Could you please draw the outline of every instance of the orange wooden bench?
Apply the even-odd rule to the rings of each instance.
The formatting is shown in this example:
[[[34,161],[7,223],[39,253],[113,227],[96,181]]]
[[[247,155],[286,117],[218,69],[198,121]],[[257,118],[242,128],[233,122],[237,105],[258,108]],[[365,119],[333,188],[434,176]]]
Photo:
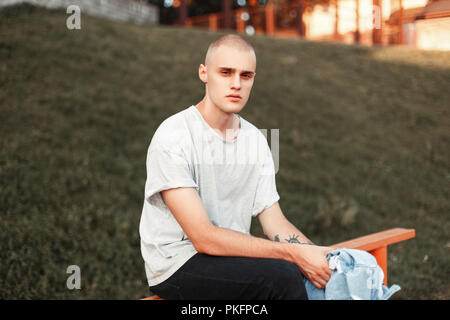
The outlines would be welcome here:
[[[341,248],[358,249],[366,251],[370,253],[376,258],[377,262],[384,272],[384,284],[387,285],[387,247],[392,244],[407,240],[415,237],[415,229],[394,228],[387,230],[371,234],[350,240],[332,245],[330,246]],[[141,299],[142,300],[165,300],[156,295],[155,295]]]

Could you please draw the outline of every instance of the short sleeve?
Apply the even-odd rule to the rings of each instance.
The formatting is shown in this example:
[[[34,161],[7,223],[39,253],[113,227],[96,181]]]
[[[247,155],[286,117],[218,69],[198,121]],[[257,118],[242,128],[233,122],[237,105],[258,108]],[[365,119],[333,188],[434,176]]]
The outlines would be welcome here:
[[[267,208],[271,207],[272,205],[280,199],[276,186],[275,172],[275,168],[273,158],[270,149],[267,144],[265,140],[263,156],[261,161],[257,186],[253,208],[252,215],[254,218]]]
[[[184,187],[195,187],[198,191],[198,186],[194,180],[192,171],[188,161],[185,157],[178,153],[162,149],[149,149],[147,156],[146,166],[147,170],[147,178],[145,186],[145,199],[151,203],[152,197],[161,191],[173,188]]]

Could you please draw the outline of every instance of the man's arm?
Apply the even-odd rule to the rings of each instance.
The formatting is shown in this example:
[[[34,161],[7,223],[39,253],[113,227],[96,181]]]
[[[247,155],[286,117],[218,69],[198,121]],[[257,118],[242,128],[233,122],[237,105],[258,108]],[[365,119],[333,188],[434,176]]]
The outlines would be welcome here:
[[[299,244],[305,244],[314,245],[314,243],[310,240],[297,228],[290,222],[287,219],[284,215],[280,207],[278,201],[270,207],[266,209],[257,216],[259,220],[263,229],[264,234],[271,240],[278,242],[283,242]]]
[[[204,207],[200,197],[194,188],[176,188],[172,189],[161,191],[164,201],[198,252],[211,255],[224,256],[236,256],[270,258],[276,258],[286,260],[295,264],[299,267],[305,276],[318,288],[323,288],[331,275],[331,271],[325,257],[330,248],[314,246],[300,246],[295,244],[276,242],[256,237],[224,228],[217,227],[212,224]]]

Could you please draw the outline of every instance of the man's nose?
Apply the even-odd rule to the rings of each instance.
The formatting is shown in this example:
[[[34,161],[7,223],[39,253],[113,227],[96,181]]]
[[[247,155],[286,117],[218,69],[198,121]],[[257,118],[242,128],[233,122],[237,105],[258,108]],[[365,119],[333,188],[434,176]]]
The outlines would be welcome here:
[[[232,78],[232,87],[235,88],[240,88],[240,76],[239,74],[235,74]]]

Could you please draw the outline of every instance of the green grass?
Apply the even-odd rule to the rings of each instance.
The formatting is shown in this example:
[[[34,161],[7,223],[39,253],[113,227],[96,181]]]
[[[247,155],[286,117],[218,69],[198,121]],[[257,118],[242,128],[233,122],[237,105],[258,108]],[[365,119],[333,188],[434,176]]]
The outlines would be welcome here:
[[[23,6],[0,12],[0,299],[135,299],[148,295],[138,229],[143,200],[146,150],[155,129],[167,117],[201,100],[205,88],[197,75],[198,64],[202,63],[208,44],[223,33],[158,26],[137,26],[82,15],[82,30],[67,30],[65,12]],[[449,223],[450,145],[450,52],[424,52],[412,48],[378,47],[372,48],[257,36],[247,37],[255,47],[257,58],[257,75],[250,99],[241,115],[261,129],[280,128],[280,169],[276,175],[281,207],[290,220],[316,243],[326,245],[394,227],[416,228],[417,238],[389,247],[389,282],[399,284],[403,289],[393,297],[399,299],[450,299]],[[81,290],[68,291],[66,268],[73,263],[81,268]],[[251,233],[263,236],[256,219]]]

